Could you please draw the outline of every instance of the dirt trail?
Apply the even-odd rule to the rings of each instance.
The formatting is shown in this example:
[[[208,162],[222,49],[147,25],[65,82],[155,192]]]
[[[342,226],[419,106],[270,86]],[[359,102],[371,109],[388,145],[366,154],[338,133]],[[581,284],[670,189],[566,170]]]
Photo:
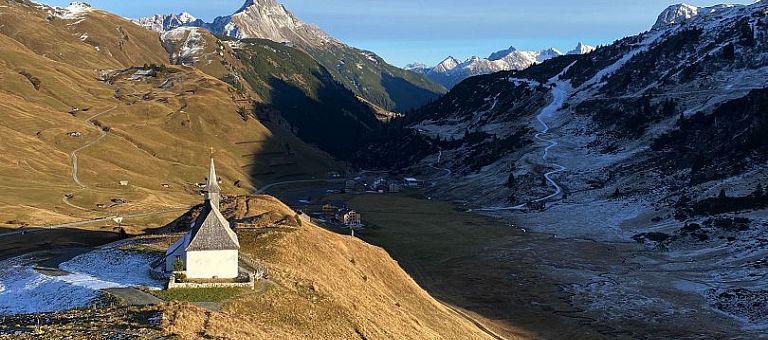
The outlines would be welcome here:
[[[87,122],[95,129],[100,133],[100,137],[77,149],[70,153],[70,157],[72,162],[72,177],[75,183],[83,189],[88,187],[79,180],[78,173],[79,168],[78,157],[78,153],[94,145],[108,135],[108,133],[105,129],[100,127],[95,124],[95,119],[102,115],[113,111],[119,107],[116,105],[111,108],[101,112],[87,119]]]
[[[80,180],[78,176],[79,169],[78,154],[82,151],[91,147],[106,137],[109,133],[103,128],[98,126],[95,119],[104,114],[110,113],[118,108],[118,104],[111,108],[94,115],[86,120],[90,125],[100,133],[100,137],[73,151],[69,154],[72,166],[71,175],[73,180],[80,188],[77,193],[87,189],[87,185],[83,184]],[[62,200],[67,206],[83,211],[92,211],[92,209],[81,207],[71,202],[71,199],[76,193],[65,194]]]

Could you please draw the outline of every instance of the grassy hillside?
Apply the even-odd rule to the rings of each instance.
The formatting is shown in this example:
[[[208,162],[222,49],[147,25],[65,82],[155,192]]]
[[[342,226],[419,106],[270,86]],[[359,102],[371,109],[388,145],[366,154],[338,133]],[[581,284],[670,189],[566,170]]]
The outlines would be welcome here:
[[[185,338],[204,336],[216,338],[291,339],[482,339],[490,338],[476,326],[430,296],[415,283],[385,251],[354,238],[335,234],[309,223],[293,223],[293,227],[255,231],[239,231],[243,254],[255,258],[268,268],[269,288],[245,293],[224,305],[221,313],[213,313],[185,304],[174,303],[165,307],[163,325],[165,330]],[[293,211],[275,199],[266,195],[246,200],[241,200],[227,210],[237,218],[268,215],[292,217]]]
[[[229,193],[248,193],[260,184],[300,177],[324,176],[328,170],[340,168],[329,156],[307,145],[279,126],[266,126],[251,116],[242,114],[243,96],[224,82],[193,68],[160,66],[169,59],[157,35],[112,14],[92,10],[70,20],[52,15],[49,8],[26,2],[5,0],[0,2],[0,128],[3,134],[0,144],[0,224],[44,224],[131,211],[183,206],[198,199],[197,184],[204,179],[209,155],[213,152],[219,166],[225,191]]]

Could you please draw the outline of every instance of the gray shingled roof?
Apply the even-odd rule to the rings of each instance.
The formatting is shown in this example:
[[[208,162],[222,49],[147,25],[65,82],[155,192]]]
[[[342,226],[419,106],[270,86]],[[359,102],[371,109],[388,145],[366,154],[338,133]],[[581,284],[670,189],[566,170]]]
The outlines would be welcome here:
[[[226,250],[239,250],[240,246],[237,236],[231,228],[229,223],[224,217],[218,209],[212,206],[210,201],[206,201],[203,210],[195,221],[192,231],[190,243],[186,250],[191,251]]]

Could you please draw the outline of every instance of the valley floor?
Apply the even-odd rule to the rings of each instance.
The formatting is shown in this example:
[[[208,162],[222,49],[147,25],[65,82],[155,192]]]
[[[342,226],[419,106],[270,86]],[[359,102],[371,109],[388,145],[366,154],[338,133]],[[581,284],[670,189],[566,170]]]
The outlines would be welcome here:
[[[699,282],[700,277],[714,273],[719,253],[703,253],[684,262],[667,254],[649,250],[634,242],[601,241],[578,238],[559,237],[552,234],[534,233],[492,218],[470,214],[452,204],[401,195],[364,195],[353,197],[349,203],[351,207],[361,212],[368,227],[360,237],[373,244],[383,247],[429,292],[445,303],[457,307],[505,337],[594,339],[619,337],[626,338],[753,338],[761,335],[761,329],[745,329],[739,321],[714,309],[703,295],[712,282]],[[521,215],[521,227],[526,218]]]

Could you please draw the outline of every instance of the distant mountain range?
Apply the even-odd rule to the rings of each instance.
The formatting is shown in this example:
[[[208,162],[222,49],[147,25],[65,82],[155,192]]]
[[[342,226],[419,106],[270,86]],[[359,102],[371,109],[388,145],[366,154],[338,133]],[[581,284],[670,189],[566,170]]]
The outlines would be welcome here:
[[[424,76],[398,68],[387,63],[375,53],[350,47],[326,33],[317,26],[305,23],[298,18],[275,0],[249,0],[237,11],[231,15],[217,17],[209,24],[188,13],[160,15],[133,20],[139,25],[158,32],[165,32],[184,26],[202,27],[214,34],[238,39],[253,38],[269,40],[304,50],[326,68],[335,79],[356,94],[386,110],[403,111],[415,108],[435,99],[446,91],[444,87],[429,80]]]
[[[475,56],[462,62],[451,56],[448,57],[436,66],[430,67],[423,64],[413,64],[406,66],[406,69],[426,76],[430,79],[448,88],[452,88],[457,84],[467,78],[478,75],[488,74],[501,71],[520,70],[526,69],[532,65],[563,55],[562,51],[552,48],[540,51],[522,51],[510,46],[510,48],[492,53],[489,57],[485,59]],[[595,48],[580,42],[575,49],[566,54],[572,55],[577,54],[586,54],[592,52]]]

